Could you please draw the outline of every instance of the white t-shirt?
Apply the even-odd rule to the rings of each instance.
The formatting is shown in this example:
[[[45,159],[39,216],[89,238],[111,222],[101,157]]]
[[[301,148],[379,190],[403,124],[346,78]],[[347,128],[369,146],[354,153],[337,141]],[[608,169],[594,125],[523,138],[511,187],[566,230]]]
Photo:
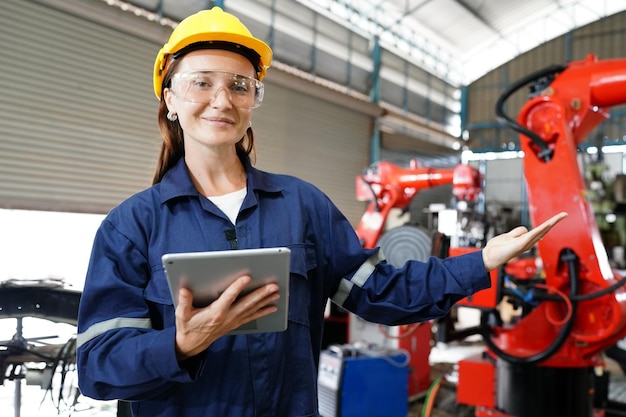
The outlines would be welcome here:
[[[208,197],[208,199],[216,205],[222,212],[226,214],[233,224],[236,224],[236,220],[240,209],[247,192],[247,188],[245,187],[240,190],[230,193],[219,196]]]

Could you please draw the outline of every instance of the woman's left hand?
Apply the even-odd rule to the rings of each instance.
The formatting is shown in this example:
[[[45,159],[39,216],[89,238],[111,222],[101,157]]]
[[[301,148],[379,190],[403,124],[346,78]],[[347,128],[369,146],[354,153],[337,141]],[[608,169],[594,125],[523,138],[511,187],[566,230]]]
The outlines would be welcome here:
[[[508,232],[496,236],[488,241],[482,252],[485,268],[489,271],[503,265],[511,259],[529,250],[560,221],[567,217],[567,213],[561,212],[529,231],[526,227],[520,226]]]

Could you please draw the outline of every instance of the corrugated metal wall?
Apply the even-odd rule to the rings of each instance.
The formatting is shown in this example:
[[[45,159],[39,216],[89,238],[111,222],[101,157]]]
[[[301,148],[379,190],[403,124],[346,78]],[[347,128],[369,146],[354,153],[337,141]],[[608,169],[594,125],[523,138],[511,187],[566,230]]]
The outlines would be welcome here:
[[[153,95],[151,74],[154,57],[163,41],[152,35],[139,36],[119,29],[115,20],[130,16],[98,17],[98,7],[107,15],[113,10],[100,1],[71,2],[81,13],[55,9],[55,0],[40,2],[6,0],[0,20],[0,40],[7,50],[0,62],[0,110],[4,116],[0,120],[0,208],[11,208],[103,213],[131,194],[150,184],[160,140],[156,124],[157,101]],[[287,87],[286,75],[272,68],[266,80],[266,102],[253,115],[257,152],[257,166],[262,169],[296,175],[313,183],[326,192],[352,222],[357,223],[365,207],[354,198],[354,178],[368,164],[373,110],[368,104],[337,97],[319,85],[303,80],[297,89]],[[144,24],[153,24],[136,17],[135,33]]]

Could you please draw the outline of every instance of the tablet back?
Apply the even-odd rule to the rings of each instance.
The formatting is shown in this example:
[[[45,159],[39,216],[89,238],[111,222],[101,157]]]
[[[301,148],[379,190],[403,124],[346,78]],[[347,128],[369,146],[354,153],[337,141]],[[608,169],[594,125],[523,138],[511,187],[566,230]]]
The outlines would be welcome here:
[[[278,284],[280,297],[276,303],[277,311],[269,315],[248,323],[236,329],[228,334],[242,334],[284,331],[287,327],[287,318],[289,291],[289,278],[290,250],[284,247],[203,252],[173,253],[163,255],[162,259],[174,305],[177,305],[179,288],[189,288],[193,294],[195,307],[204,307],[213,301],[235,280],[242,275],[249,274],[253,279],[246,288],[244,294],[271,282]]]

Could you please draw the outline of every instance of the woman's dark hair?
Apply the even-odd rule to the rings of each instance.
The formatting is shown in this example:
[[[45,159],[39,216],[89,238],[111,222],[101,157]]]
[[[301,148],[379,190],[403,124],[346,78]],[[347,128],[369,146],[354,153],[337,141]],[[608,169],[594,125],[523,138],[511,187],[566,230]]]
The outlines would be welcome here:
[[[153,178],[153,184],[160,182],[167,171],[175,165],[184,155],[184,138],[183,131],[178,121],[171,121],[167,119],[167,114],[168,110],[165,101],[163,91],[162,93],[157,115],[159,128],[162,138],[162,143],[155,172]],[[240,159],[250,164],[254,163],[254,137],[252,128],[248,127],[246,133],[236,144],[236,152]],[[173,73],[181,59],[173,59],[170,64],[163,79],[163,89],[169,87]]]

